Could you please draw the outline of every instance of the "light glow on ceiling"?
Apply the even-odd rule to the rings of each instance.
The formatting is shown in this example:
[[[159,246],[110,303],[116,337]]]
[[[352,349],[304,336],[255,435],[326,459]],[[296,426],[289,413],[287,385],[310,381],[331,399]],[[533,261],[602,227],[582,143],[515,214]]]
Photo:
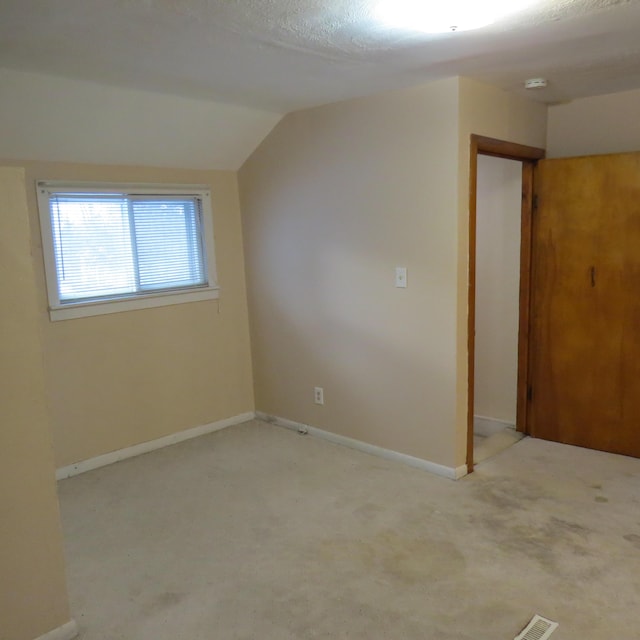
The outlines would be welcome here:
[[[534,3],[534,0],[379,0],[376,9],[376,17],[387,26],[430,33],[439,33],[477,29],[491,24]]]

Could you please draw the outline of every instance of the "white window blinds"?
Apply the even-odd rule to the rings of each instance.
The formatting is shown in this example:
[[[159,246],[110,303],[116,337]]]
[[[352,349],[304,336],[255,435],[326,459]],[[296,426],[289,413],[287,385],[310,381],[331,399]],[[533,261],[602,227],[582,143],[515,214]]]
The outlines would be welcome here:
[[[75,193],[65,192],[49,192],[49,208],[59,303],[100,300],[203,287],[208,285],[202,218],[202,199],[197,195],[144,195],[113,193]]]

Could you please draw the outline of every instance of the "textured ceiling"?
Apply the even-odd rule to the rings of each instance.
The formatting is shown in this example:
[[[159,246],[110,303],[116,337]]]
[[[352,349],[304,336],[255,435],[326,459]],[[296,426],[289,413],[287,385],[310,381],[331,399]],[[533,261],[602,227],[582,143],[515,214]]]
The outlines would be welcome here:
[[[521,93],[524,78],[542,76],[549,78],[549,87],[532,95],[536,99],[551,102],[640,87],[640,0],[542,0],[508,19],[477,31],[429,35],[385,27],[374,20],[375,0],[109,0],[0,0],[0,67],[42,72],[104,83],[245,105],[282,112],[453,75],[468,75]]]

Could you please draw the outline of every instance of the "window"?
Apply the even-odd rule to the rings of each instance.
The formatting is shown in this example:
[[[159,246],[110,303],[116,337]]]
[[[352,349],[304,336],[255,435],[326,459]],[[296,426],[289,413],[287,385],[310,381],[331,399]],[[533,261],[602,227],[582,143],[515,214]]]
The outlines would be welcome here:
[[[186,302],[217,298],[218,290],[215,278],[212,219],[209,193],[205,187],[173,187],[146,185],[106,185],[78,183],[41,182],[37,185],[51,320],[56,320]]]

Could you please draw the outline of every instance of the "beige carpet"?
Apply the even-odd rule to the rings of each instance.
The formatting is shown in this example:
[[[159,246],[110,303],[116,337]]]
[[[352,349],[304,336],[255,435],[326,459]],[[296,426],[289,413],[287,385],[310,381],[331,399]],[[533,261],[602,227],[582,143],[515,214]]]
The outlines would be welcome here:
[[[478,464],[506,450],[524,438],[524,435],[511,428],[505,428],[505,429],[486,437],[474,437],[474,463]]]
[[[484,462],[473,475],[456,482],[261,423],[253,422],[60,482],[72,606],[83,640],[300,640],[305,639],[512,640],[536,612],[561,623],[552,640],[631,640],[637,638],[640,601],[640,461],[526,438],[497,456]]]

